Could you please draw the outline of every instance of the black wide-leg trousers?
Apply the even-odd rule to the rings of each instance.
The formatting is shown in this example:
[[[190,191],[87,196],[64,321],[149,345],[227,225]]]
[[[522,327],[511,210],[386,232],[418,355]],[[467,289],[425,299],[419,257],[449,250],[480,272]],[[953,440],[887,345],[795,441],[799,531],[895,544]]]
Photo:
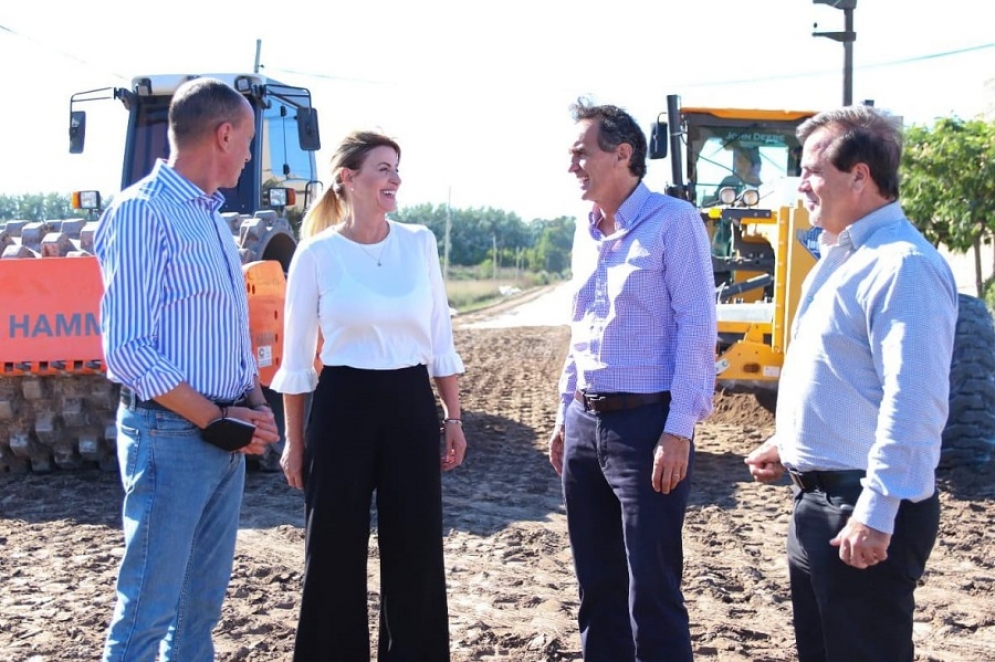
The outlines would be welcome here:
[[[381,580],[379,644],[378,659],[382,662],[441,662],[449,660],[448,616],[443,555],[439,419],[426,367],[422,366],[395,370],[364,370],[346,367],[324,367],[312,401],[306,437],[305,467],[306,553],[302,601],[294,655],[294,661],[367,662],[370,658],[369,627],[367,608],[367,563],[372,494],[376,494]]]

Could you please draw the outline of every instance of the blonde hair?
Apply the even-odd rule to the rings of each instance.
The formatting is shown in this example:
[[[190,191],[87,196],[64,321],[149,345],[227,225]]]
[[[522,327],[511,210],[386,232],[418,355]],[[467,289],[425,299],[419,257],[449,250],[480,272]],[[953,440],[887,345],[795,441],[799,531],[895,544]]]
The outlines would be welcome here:
[[[384,146],[393,149],[400,160],[401,150],[397,143],[390,138],[380,133],[368,131],[356,131],[351,133],[343,140],[332,157],[331,162],[333,181],[331,185],[305,215],[301,228],[301,240],[308,239],[328,228],[341,223],[347,212],[348,204],[342,179],[342,169],[360,170],[368,154],[375,148]]]

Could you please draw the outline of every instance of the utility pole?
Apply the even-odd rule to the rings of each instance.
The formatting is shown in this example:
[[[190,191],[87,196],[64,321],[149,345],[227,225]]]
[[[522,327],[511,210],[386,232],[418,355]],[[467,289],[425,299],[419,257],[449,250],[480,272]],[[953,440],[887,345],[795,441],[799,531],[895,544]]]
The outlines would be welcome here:
[[[812,0],[814,4],[824,4],[842,10],[844,14],[844,31],[826,32],[813,31],[813,36],[826,37],[844,43],[844,63],[843,104],[847,106],[852,105],[852,80],[853,58],[853,43],[856,39],[856,33],[854,29],[854,18],[853,14],[858,0]],[[817,23],[812,27],[817,28]]]
[[[260,62],[261,54],[261,39],[256,39],[256,51],[255,56],[254,67],[253,72],[258,74],[261,66]]]

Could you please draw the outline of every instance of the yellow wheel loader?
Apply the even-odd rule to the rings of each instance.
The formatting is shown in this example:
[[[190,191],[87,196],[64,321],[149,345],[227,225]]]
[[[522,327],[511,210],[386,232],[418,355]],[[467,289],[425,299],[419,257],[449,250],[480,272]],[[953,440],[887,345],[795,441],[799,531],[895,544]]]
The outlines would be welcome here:
[[[716,352],[716,388],[732,392],[754,394],[759,404],[774,412],[778,382],[785,352],[790,342],[790,324],[799,303],[802,281],[818,259],[818,228],[813,228],[797,196],[801,149],[796,133],[797,127],[816,112],[808,111],[681,107],[678,95],[667,96],[667,110],[652,127],[648,156],[653,159],[669,157],[672,181],[666,193],[696,203],[711,237],[718,324]],[[995,445],[995,330],[988,307],[978,298],[961,295],[951,377],[949,420],[944,435],[944,454],[949,458],[963,454],[989,458]]]

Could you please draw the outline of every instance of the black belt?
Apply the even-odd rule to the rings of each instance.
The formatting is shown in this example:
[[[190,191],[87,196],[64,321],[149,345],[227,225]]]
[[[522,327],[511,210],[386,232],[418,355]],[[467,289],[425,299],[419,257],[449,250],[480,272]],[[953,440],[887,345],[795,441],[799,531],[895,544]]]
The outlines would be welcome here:
[[[812,491],[829,492],[835,489],[842,489],[861,486],[861,480],[865,477],[865,472],[861,470],[817,471],[800,472],[788,469],[788,474],[792,483],[802,491]]]
[[[670,404],[670,395],[669,391],[653,393],[610,393],[600,394],[577,390],[573,397],[584,406],[585,411],[591,411],[599,413],[631,409],[650,404]]]
[[[140,398],[130,389],[126,387],[121,387],[120,400],[122,404],[132,409],[142,409],[164,411],[173,411],[167,407],[154,400],[144,400]],[[222,400],[210,399],[212,403],[220,407],[237,407],[248,406],[248,396],[242,396],[241,398],[230,400]]]

